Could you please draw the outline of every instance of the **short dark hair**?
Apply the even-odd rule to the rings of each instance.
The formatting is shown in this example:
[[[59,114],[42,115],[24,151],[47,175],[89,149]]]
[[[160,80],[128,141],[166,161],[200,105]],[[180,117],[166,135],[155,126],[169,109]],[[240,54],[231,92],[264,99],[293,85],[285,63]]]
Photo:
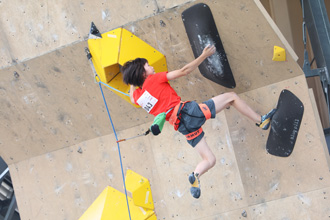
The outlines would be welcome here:
[[[123,79],[124,83],[140,87],[142,87],[143,84],[145,79],[144,73],[145,73],[144,65],[148,62],[146,59],[142,58],[136,58],[135,60],[131,60],[127,62],[122,66],[121,71],[123,75]]]

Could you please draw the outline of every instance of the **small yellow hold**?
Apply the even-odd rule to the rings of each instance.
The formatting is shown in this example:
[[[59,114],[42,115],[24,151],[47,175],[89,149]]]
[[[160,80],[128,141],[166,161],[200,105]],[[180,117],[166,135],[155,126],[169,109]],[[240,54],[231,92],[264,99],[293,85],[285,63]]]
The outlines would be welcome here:
[[[286,59],[286,54],[285,49],[278,46],[274,46],[274,51],[272,60],[275,61],[285,61]]]

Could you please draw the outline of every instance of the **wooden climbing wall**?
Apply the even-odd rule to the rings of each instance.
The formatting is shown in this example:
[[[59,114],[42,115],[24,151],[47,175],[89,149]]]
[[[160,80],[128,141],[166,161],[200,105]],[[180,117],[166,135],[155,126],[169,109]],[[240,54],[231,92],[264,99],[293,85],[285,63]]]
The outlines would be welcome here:
[[[187,177],[200,159],[196,152],[187,144],[183,136],[173,131],[168,123],[159,137],[146,136],[120,144],[124,171],[129,168],[150,180],[158,219],[326,219],[330,214],[327,205],[330,184],[329,167],[329,154],[324,146],[324,140],[302,70],[289,54],[286,62],[275,62],[271,60],[274,45],[285,47],[254,1],[235,1],[221,0],[217,1],[205,1],[211,8],[237,84],[235,90],[226,89],[204,78],[197,70],[185,78],[179,79],[170,83],[184,100],[203,101],[223,92],[234,91],[261,114],[275,106],[281,89],[291,89],[305,104],[305,113],[295,149],[290,158],[277,158],[266,153],[265,146],[268,131],[261,131],[231,108],[219,114],[216,119],[208,121],[205,126],[206,138],[217,159],[217,165],[202,177],[202,197],[198,200],[191,198]],[[19,209],[22,219],[78,219],[108,184],[123,192],[123,187],[117,146],[98,86],[93,82],[91,70],[84,53],[87,42],[82,40],[76,43],[45,54],[40,51],[35,54],[28,46],[15,57],[35,58],[0,70],[0,103],[6,107],[1,109],[0,154],[9,163]],[[126,16],[114,20],[100,21],[94,20],[100,31],[104,32],[121,25],[166,55],[169,70],[178,69],[194,58],[181,19],[181,12],[192,5],[203,1],[132,1],[129,7],[123,7],[122,2],[115,0],[107,15],[116,14],[115,8]],[[153,119],[140,109],[136,109],[107,90],[106,96],[117,133],[119,138],[131,137],[143,132],[149,127]],[[79,25],[80,36],[87,36],[91,16],[87,22],[74,10],[73,16]],[[88,1],[78,6],[86,9],[83,15],[89,14],[92,3]],[[104,13],[109,6],[97,1],[96,6]],[[57,8],[75,8],[75,3],[67,2]],[[136,11],[143,12],[139,17],[129,14]],[[20,77],[14,77],[15,70]]]

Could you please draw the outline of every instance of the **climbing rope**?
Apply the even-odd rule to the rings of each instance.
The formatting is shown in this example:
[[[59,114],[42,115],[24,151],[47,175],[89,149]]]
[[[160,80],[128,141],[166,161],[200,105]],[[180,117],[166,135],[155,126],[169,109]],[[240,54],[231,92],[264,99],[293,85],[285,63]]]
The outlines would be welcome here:
[[[123,92],[110,86],[107,84],[100,81],[97,83],[104,85],[109,88],[124,95],[129,97],[129,94]]]
[[[126,188],[124,172],[123,167],[121,153],[119,144],[116,132],[112,120],[107,104],[103,91],[101,84],[103,83],[99,83],[99,87],[101,91],[104,103],[105,104],[109,119],[110,119],[111,125],[117,142],[117,146],[120,160],[121,169],[123,181],[125,192],[127,207],[128,207],[129,219],[131,220],[130,210],[128,200],[127,192]]]
[[[127,191],[125,181],[124,171],[122,161],[121,153],[119,144],[118,139],[114,125],[112,120],[108,106],[106,101],[102,87],[102,85],[104,85],[112,89],[125,95],[129,95],[127,94],[122,92],[102,82],[101,82],[100,78],[96,72],[93,64],[91,59],[91,55],[88,49],[89,48],[85,48],[85,51],[87,55],[87,57],[91,65],[94,75],[94,77],[95,81],[97,76],[98,80],[98,83],[103,99],[107,112],[112,128],[117,142],[117,145],[119,156],[121,168],[122,176],[124,187],[125,194],[126,198],[126,201],[128,209],[129,219],[131,220],[130,208],[129,205]]]

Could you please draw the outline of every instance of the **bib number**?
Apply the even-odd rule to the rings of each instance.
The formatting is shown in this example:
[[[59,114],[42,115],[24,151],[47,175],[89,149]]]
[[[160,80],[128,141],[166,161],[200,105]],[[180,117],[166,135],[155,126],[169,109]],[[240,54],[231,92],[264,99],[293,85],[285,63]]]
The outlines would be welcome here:
[[[157,99],[150,94],[149,92],[145,91],[140,97],[137,101],[138,104],[149,113],[158,101],[158,99]]]

